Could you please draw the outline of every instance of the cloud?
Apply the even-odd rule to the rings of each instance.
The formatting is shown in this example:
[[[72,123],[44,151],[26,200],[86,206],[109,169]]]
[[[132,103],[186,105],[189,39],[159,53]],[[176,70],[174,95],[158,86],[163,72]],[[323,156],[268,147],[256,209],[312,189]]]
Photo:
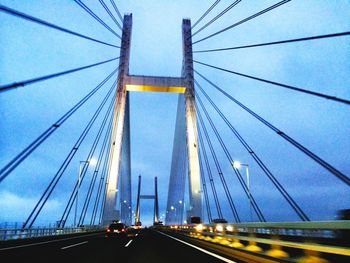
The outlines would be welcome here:
[[[7,222],[23,222],[28,214],[29,215],[36,203],[39,199],[39,197],[30,197],[20,196],[12,192],[6,191],[0,191],[0,223]],[[60,201],[55,199],[56,200],[48,200],[45,206],[45,214],[49,215],[45,218],[45,222],[41,223],[53,223],[57,219],[54,216],[58,210],[61,210],[61,205]]]

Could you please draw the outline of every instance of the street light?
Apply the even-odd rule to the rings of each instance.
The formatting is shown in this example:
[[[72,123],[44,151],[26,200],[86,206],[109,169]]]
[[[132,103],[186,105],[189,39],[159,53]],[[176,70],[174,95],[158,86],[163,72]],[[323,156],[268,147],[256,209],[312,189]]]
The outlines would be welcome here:
[[[246,167],[246,183],[248,191],[249,203],[250,215],[250,219],[252,222],[252,202],[251,198],[250,183],[249,169],[249,165],[247,164],[243,164],[238,161],[234,161],[233,160],[232,165],[235,169],[239,169],[243,166]]]
[[[175,211],[175,215],[174,218],[175,216],[175,220],[177,223],[177,218],[176,207],[173,206],[173,204],[170,208],[170,209]]]
[[[234,168],[239,169],[241,168],[242,164],[238,161],[233,161],[232,164]]]
[[[78,183],[76,191],[76,204],[75,208],[74,223],[75,227],[77,227],[77,222],[76,222],[78,206],[79,190],[81,182],[82,164],[83,163],[88,163],[90,165],[95,166],[97,163],[96,159],[92,158],[90,160],[80,161],[79,162],[79,168],[78,179]]]
[[[183,213],[184,209],[184,204],[183,200],[179,200],[178,203],[179,203],[180,213],[179,218],[180,216],[180,220],[179,221],[181,225],[183,218],[184,211]]]

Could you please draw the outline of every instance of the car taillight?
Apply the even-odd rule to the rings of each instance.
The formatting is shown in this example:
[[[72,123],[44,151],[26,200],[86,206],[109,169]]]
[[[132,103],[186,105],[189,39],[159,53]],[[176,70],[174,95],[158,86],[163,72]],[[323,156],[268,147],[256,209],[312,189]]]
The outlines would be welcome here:
[[[122,229],[122,232],[125,232],[125,229]]]
[[[112,231],[108,228],[105,230],[108,232]]]

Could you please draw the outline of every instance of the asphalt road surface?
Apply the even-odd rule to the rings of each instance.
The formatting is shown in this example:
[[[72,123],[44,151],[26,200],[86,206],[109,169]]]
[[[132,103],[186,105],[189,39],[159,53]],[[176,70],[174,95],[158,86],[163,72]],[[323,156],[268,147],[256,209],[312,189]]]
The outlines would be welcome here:
[[[129,236],[118,236],[107,238],[104,233],[98,233],[88,234],[81,236],[68,237],[55,240],[40,240],[22,243],[10,243],[6,242],[1,245],[0,250],[0,262],[60,262],[64,263],[75,262],[94,262],[98,263],[109,262],[126,262],[134,263],[138,262],[149,263],[165,262],[167,263],[184,262],[194,263],[198,262],[203,263],[219,263],[226,262],[231,263],[239,261],[209,251],[196,245],[188,240],[155,231],[148,229],[141,229]]]

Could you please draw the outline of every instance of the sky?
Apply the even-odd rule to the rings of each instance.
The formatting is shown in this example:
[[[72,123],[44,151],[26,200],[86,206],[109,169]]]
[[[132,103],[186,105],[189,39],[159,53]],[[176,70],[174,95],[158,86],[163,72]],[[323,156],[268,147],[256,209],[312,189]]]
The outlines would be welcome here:
[[[195,69],[274,125],[348,176],[350,175],[350,129],[349,106],[222,72],[195,64]],[[315,91],[349,99],[350,67],[349,36],[337,38],[220,52],[194,54],[195,60],[251,75]],[[296,201],[312,220],[334,220],[338,210],[350,207],[349,187],[278,136],[217,91],[196,74],[196,79]],[[116,68],[118,61],[0,94],[0,168],[6,164]],[[94,63],[119,56],[119,50],[60,32],[0,12],[0,85],[44,75]],[[121,13],[133,13],[130,74],[165,76],[180,76],[182,59],[181,26],[182,18],[191,18],[193,24],[214,1],[186,0],[160,0],[136,1],[115,1]],[[134,207],[138,175],[142,175],[142,194],[153,194],[153,177],[158,176],[161,214],[165,213],[178,95],[161,93],[131,93],[132,194]],[[112,79],[0,184],[0,222],[23,222],[65,158],[114,80]],[[192,50],[198,50],[236,46],[348,31],[350,27],[349,18],[350,2],[346,0],[331,1],[321,0],[294,0],[279,8],[212,38],[194,45]],[[120,46],[120,40],[93,19],[72,0],[0,0],[1,4],[80,33]],[[251,191],[268,221],[294,221],[299,219],[204,98],[199,92],[233,158],[249,165]],[[85,160],[91,144],[102,121],[100,116],[94,125],[38,219],[38,224],[47,225],[59,220],[79,171],[79,160]],[[278,1],[244,0],[226,14],[194,37],[194,42],[272,5]],[[256,221],[257,217],[250,218],[248,201],[208,124],[207,125],[225,176],[242,221]],[[120,32],[98,1],[83,1],[114,30]],[[214,180],[217,186],[225,218],[233,222],[218,176],[214,171]],[[154,204],[150,201],[144,200],[141,204],[142,222],[151,223]],[[232,2],[223,0],[194,30],[198,29]],[[87,192],[87,182],[82,185],[81,195]],[[211,206],[215,218],[214,203],[211,196]],[[116,15],[109,1],[105,0],[112,12]]]

